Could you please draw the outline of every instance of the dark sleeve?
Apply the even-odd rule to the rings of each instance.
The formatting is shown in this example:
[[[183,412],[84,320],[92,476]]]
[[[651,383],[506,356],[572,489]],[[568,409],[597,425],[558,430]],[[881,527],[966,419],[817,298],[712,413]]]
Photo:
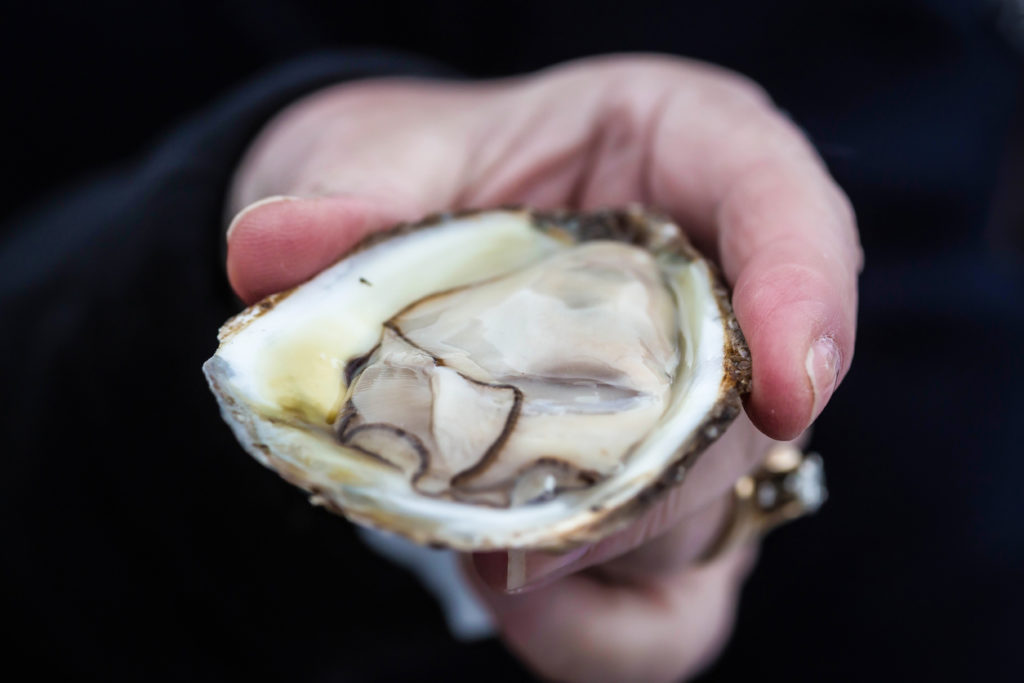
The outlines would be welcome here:
[[[415,58],[367,52],[312,56],[263,75],[182,124],[139,160],[53,198],[0,233],[10,236],[0,248],[0,333],[3,403],[0,419],[5,468],[0,480],[0,567],[5,621],[15,629],[5,666],[60,680],[404,680],[427,673],[450,678],[478,666],[516,681],[519,668],[493,643],[455,648],[432,601],[405,574],[363,549],[346,522],[309,505],[302,494],[252,462],[234,442],[206,388],[199,366],[215,349],[217,326],[237,308],[225,281],[220,260],[225,190],[237,160],[259,127],[283,106],[310,90],[340,80],[379,75],[445,75],[445,69]]]
[[[219,241],[228,183],[239,158],[263,124],[282,108],[304,94],[331,83],[375,76],[399,75],[425,77],[450,77],[453,73],[439,64],[412,56],[374,51],[318,53],[283,65],[257,77],[228,94],[169,133],[136,162],[105,173],[93,181],[63,192],[4,227],[0,234],[10,236],[0,248],[0,294],[24,291],[27,282],[48,276],[56,266],[72,259],[82,245],[103,233],[106,240],[117,240],[106,253],[112,256],[130,256],[129,245],[151,238],[150,232],[162,228],[173,212],[175,220],[189,220],[191,225],[201,224],[210,230],[188,230]],[[115,222],[120,228],[106,227]]]

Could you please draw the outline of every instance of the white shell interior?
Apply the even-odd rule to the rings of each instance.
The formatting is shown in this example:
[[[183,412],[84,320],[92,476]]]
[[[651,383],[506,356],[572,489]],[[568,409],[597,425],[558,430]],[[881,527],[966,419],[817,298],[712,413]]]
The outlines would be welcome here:
[[[344,370],[349,359],[366,354],[379,340],[383,323],[407,306],[429,294],[515,270],[571,244],[535,229],[525,212],[501,211],[468,216],[381,242],[337,263],[263,313],[257,306],[225,325],[219,350],[204,367],[230,425],[248,451],[292,481],[329,498],[355,519],[427,543],[440,543],[462,549],[556,547],[609,511],[624,505],[661,476],[678,452],[693,438],[715,406],[724,377],[723,358],[725,343],[722,315],[712,289],[713,278],[706,263],[661,255],[657,257],[678,304],[680,332],[686,340],[668,408],[654,429],[638,445],[617,474],[583,491],[565,492],[551,500],[512,508],[492,508],[419,495],[398,473],[337,443],[330,426],[345,396]]]

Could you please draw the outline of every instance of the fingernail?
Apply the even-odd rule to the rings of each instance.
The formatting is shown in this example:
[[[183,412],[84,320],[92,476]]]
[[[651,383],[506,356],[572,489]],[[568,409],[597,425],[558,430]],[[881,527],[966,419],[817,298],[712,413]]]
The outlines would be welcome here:
[[[513,592],[527,588],[532,588],[563,575],[569,567],[581,559],[589,550],[591,546],[585,546],[563,553],[509,551],[509,558],[508,569],[506,576],[506,591]]]
[[[301,197],[286,195],[276,195],[261,199],[246,206],[233,217],[225,233],[225,239],[230,239],[231,235],[242,219],[253,211],[266,205],[280,202],[301,200]]]
[[[814,399],[811,420],[816,419],[835,390],[838,380],[841,364],[840,352],[834,340],[830,337],[824,336],[816,340],[808,350],[805,363],[805,368],[811,384]]]
[[[568,573],[570,566],[584,557],[591,547],[584,546],[565,553],[512,550],[506,552],[478,554],[473,557],[477,572],[487,585],[494,589],[509,593],[514,593],[534,588]]]

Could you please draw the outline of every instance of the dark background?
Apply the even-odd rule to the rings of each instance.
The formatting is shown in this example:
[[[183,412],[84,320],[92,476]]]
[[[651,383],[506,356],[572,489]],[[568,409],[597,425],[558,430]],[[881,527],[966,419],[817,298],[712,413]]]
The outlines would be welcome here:
[[[13,3],[0,23],[6,126],[1,218],[4,236],[20,236],[34,207],[60,206],[70,190],[114,166],[130,174],[162,136],[262,69],[320,48],[366,47],[428,56],[473,78],[514,73],[587,54],[636,50],[670,52],[723,64],[757,79],[810,135],[856,207],[867,257],[857,353],[852,372],[819,422],[813,444],[826,456],[833,498],[817,517],[781,531],[766,540],[759,569],[746,588],[735,639],[708,681],[780,674],[792,680],[1021,680],[1024,610],[1024,402],[1018,389],[1024,380],[1024,274],[1019,96],[1022,72],[1010,2],[888,1],[485,3],[458,2],[238,2]],[[120,491],[119,506],[79,522],[90,534],[69,531],[75,510],[43,505],[50,469],[73,457],[42,431],[74,428],[78,444],[119,443],[84,420],[35,420],[33,436],[15,440],[7,455],[48,465],[10,470],[7,486],[40,494],[12,496],[5,527],[18,541],[4,550],[10,574],[2,589],[20,638],[12,641],[20,658],[63,674],[108,679],[156,670],[179,680],[254,678],[309,680],[399,680],[415,674],[525,676],[495,645],[453,646],[444,634],[435,609],[407,576],[378,560],[350,556],[361,551],[345,523],[307,505],[302,496],[246,460],[218,420],[196,367],[186,395],[197,403],[192,452],[176,458],[154,433],[174,434],[174,405],[154,404],[161,419],[130,431],[159,462],[182,467],[172,475],[131,462],[112,479],[93,470],[84,481]],[[345,581],[343,607],[310,586],[292,597],[306,602],[302,610],[286,606],[289,595],[267,596],[273,581],[239,573],[247,563],[294,576],[294,562],[315,564],[309,582]],[[58,356],[71,377],[82,364],[110,363],[96,394],[113,403],[126,372],[98,329],[75,356]],[[252,494],[222,494],[181,462],[210,447],[229,453],[230,465],[204,465],[236,477]],[[146,524],[120,526],[133,512],[174,530],[175,553],[144,540]],[[211,354],[220,311],[206,312],[208,339],[180,341],[197,359]],[[155,478],[173,481],[188,509],[160,487],[153,495],[123,493],[143,489]],[[129,565],[111,548],[119,538],[133,549]],[[34,397],[38,405],[63,406],[59,397]],[[124,324],[113,314],[95,325]]]

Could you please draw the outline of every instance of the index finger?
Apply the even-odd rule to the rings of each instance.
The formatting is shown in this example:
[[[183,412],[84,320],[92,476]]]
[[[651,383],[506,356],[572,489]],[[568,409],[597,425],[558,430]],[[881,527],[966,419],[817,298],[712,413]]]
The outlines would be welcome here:
[[[733,305],[752,354],[753,382],[747,410],[758,428],[775,439],[793,439],[817,417],[847,370],[853,354],[857,298],[856,283],[862,260],[852,209],[803,135],[754,88],[721,88],[711,117],[688,97],[668,98],[651,141],[650,197],[690,227],[697,241],[716,248],[727,280],[733,285]]]

